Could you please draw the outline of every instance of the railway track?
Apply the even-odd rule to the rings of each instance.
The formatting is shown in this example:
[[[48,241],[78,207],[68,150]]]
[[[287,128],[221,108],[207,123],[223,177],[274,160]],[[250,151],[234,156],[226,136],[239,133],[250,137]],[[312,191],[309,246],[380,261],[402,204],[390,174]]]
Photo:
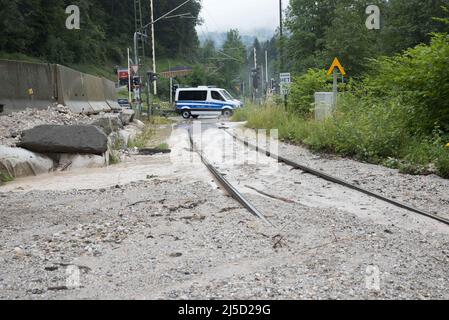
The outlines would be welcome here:
[[[449,226],[449,219],[444,218],[439,216],[413,207],[409,205],[383,196],[379,194],[360,187],[336,177],[295,162],[291,160],[272,153],[249,142],[244,140],[224,129],[223,130],[235,140],[254,150],[274,159],[289,166],[325,180],[359,192],[413,213],[421,215],[440,222]],[[198,149],[193,139],[191,129],[189,129],[189,137],[192,150],[198,153],[202,161],[209,170],[231,196],[250,212],[261,219],[266,223],[272,226],[275,226],[225,178],[210,162],[205,156],[203,151]]]
[[[189,128],[189,137],[191,148],[191,150],[195,151],[200,157],[203,163],[230,195],[242,205],[251,213],[256,216],[269,225],[274,226],[272,222],[271,222],[252,204],[222,175],[210,162],[205,156],[202,150],[198,148],[193,140],[193,136],[191,131]]]

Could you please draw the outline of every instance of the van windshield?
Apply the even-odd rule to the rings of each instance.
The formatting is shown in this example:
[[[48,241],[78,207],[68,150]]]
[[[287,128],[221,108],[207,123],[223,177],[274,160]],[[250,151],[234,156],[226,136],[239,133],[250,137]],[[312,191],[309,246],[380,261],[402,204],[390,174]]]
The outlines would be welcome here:
[[[225,90],[222,90],[220,91],[223,96],[228,100],[234,100],[234,99],[230,93]]]

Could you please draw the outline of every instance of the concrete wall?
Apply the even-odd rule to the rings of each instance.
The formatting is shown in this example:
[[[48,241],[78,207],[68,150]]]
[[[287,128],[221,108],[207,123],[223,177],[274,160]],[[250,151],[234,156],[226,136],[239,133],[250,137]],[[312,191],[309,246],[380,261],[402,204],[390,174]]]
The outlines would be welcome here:
[[[65,105],[70,108],[72,112],[79,113],[91,114],[96,113],[88,101],[88,97],[82,73],[66,67],[60,65],[56,65],[57,73],[57,81],[58,99],[58,103]]]
[[[101,78],[86,74],[82,74],[83,82],[87,92],[88,101],[94,110],[95,113],[104,112],[110,112],[111,110],[106,100],[104,84],[102,78]]]
[[[105,95],[106,100],[109,106],[112,110],[120,110],[121,108],[117,101],[117,91],[115,86],[115,82],[111,81],[107,79],[103,78],[104,89]]]
[[[56,101],[55,66],[50,64],[29,63],[16,61],[0,60],[0,105],[3,106],[3,113],[8,113],[13,111],[22,110],[28,107],[40,109],[46,108]],[[28,89],[32,89],[33,93],[31,96]]]
[[[0,112],[3,114],[22,110],[28,107],[35,108],[46,108],[56,102],[67,106],[74,112],[78,113],[93,114],[101,112],[108,112],[121,109],[117,102],[117,96],[114,82],[109,80],[82,73],[67,67],[59,65],[31,63],[4,60],[0,60]],[[29,95],[29,89],[33,90],[34,95]]]

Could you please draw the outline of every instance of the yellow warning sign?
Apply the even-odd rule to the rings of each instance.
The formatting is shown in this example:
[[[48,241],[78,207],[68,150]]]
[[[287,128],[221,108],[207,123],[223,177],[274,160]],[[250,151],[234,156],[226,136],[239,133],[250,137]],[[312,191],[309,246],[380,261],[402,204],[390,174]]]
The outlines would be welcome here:
[[[338,58],[335,58],[331,66],[328,71],[327,75],[330,76],[333,72],[335,68],[338,68],[341,74],[344,76],[346,75],[345,69],[342,66]]]

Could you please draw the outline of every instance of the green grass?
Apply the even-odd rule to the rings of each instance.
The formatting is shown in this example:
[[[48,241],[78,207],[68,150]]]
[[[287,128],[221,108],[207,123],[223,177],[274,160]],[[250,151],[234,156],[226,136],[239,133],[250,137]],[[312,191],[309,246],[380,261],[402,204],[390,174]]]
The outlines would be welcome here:
[[[156,149],[163,150],[169,150],[170,148],[168,144],[166,143],[162,143],[156,147]]]
[[[133,148],[139,148],[137,149],[145,148],[148,142],[154,134],[154,130],[151,125],[151,124],[146,122],[145,127],[141,133],[137,135],[134,139],[130,139],[128,143],[128,148],[132,149]]]
[[[0,52],[0,59],[13,60],[29,62],[37,63],[46,62],[36,57],[33,57],[19,53],[8,53],[1,51]]]
[[[176,122],[172,120],[167,118],[158,116],[155,116],[150,119],[150,123],[154,125],[166,125],[175,123]]]
[[[72,64],[66,65],[69,67],[78,71],[89,74],[94,75],[99,77],[103,77],[112,81],[116,82],[117,80],[117,76],[114,72],[114,68],[115,64],[111,63],[108,63],[104,64],[98,64],[100,65],[94,64]]]
[[[103,77],[116,82],[117,77],[114,72],[114,68],[115,64],[110,62],[103,64],[69,64],[66,66],[81,72],[86,73],[100,77]],[[0,52],[0,59],[13,60],[29,62],[34,63],[49,63],[44,59],[38,57],[34,57],[19,53],[12,53]]]
[[[109,165],[115,165],[120,163],[121,161],[119,154],[120,153],[116,150],[111,150],[111,152],[109,154]]]
[[[8,174],[0,172],[0,185],[1,185],[8,182],[14,181],[14,177],[13,177]]]

